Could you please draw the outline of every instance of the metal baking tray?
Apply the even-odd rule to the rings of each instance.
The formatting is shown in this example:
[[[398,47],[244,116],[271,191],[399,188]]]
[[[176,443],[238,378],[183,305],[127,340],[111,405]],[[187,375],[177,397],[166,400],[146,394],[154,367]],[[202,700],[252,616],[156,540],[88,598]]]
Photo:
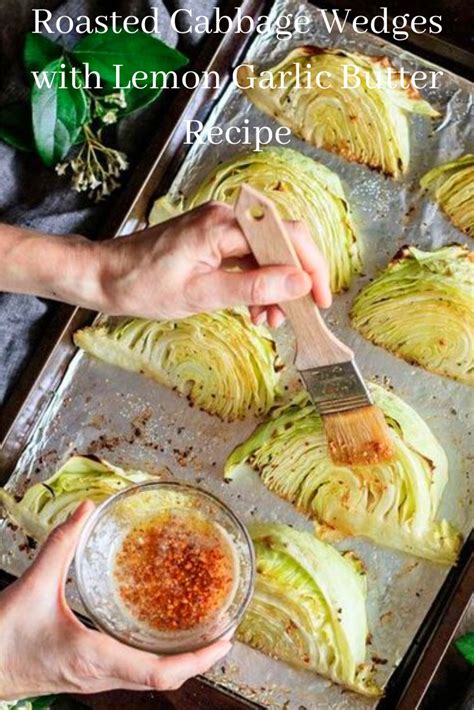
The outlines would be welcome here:
[[[229,425],[189,408],[186,402],[159,385],[150,387],[147,380],[75,354],[69,335],[80,325],[93,319],[89,312],[63,310],[57,321],[56,342],[25,398],[20,391],[4,413],[0,470],[10,489],[20,494],[28,484],[49,476],[66,456],[76,451],[100,454],[112,461],[151,469],[165,463],[179,478],[200,483],[227,501],[244,518],[278,519],[311,529],[309,524],[288,505],[265,490],[255,475],[226,485],[222,479],[222,467],[228,452],[256,426],[254,420]],[[427,98],[449,108],[448,118],[430,135],[420,121],[414,124],[417,141],[412,170],[401,184],[293,139],[291,146],[320,160],[341,175],[363,237],[367,278],[405,242],[428,247],[460,240],[461,235],[427,202],[420,199],[415,186],[420,175],[436,161],[473,146],[469,131],[470,83],[446,71],[441,92]],[[466,543],[459,565],[451,571],[357,540],[347,540],[342,547],[356,550],[367,564],[369,577],[369,621],[373,638],[369,655],[384,661],[379,667],[380,682],[388,682],[386,698],[380,705],[390,703],[408,692],[423,694],[419,663],[432,648],[431,666],[420,670],[424,682],[447,645],[428,643],[449,600],[459,598],[459,588],[469,569],[472,542]],[[366,376],[387,382],[423,415],[447,451],[450,461],[451,479],[440,510],[468,535],[472,511],[466,473],[470,451],[465,415],[470,410],[470,394],[466,387],[414,368],[366,342],[349,328],[346,313],[353,296],[365,280],[361,277],[347,294],[338,297],[329,317],[332,327],[355,349]],[[194,184],[219,160],[250,148],[224,146],[186,149],[183,144],[184,120],[198,117],[211,123],[238,123],[249,117],[252,125],[266,125],[271,121],[255,110],[233,86],[218,92],[199,87],[195,92],[181,92],[168,117],[168,123],[158,143],[151,147],[147,163],[135,174],[124,200],[125,208],[105,233],[126,234],[144,225],[154,195]],[[207,680],[266,707],[364,708],[375,705],[304,671],[296,671],[238,644],[226,664],[211,674]],[[277,43],[271,33],[252,40],[245,60],[272,65],[273,59],[299,43],[328,44],[321,27],[316,24],[314,36]],[[0,567],[15,575],[21,574],[31,556],[23,537],[4,521],[0,526]],[[369,53],[388,54],[408,68],[428,65],[425,61],[375,37],[360,39],[349,32],[333,37],[331,42]],[[241,62],[249,37],[230,34],[216,40],[206,67],[228,77],[230,68]],[[272,11],[312,12],[310,6],[289,0],[273,3]],[[261,15],[270,4],[251,1],[243,5],[246,14]],[[286,330],[278,335],[284,349],[291,353],[291,336]],[[183,449],[191,450],[186,469],[179,466]]]

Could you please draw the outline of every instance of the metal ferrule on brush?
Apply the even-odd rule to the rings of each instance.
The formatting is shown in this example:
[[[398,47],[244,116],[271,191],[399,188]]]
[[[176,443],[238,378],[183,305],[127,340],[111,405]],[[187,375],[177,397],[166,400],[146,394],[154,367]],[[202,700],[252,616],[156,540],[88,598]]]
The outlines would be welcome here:
[[[315,405],[323,416],[344,412],[373,404],[371,395],[357,367],[354,360],[320,367],[299,371]]]

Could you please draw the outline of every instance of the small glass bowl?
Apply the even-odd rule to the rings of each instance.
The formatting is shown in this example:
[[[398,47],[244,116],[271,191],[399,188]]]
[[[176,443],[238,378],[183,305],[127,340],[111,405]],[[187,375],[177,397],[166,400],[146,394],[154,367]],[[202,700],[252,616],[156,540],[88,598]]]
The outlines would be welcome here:
[[[87,614],[96,626],[123,643],[144,650],[162,655],[168,655],[192,651],[210,644],[219,639],[238,624],[250,600],[253,591],[255,571],[255,561],[252,543],[245,527],[228,507],[214,496],[194,486],[177,482],[146,482],[131,487],[110,497],[92,513],[80,535],[75,558],[75,572],[79,594]],[[220,527],[226,534],[234,551],[236,583],[230,599],[225,607],[204,624],[188,630],[172,631],[162,631],[143,625],[130,615],[119,599],[113,573],[116,555],[128,533],[138,525],[161,513],[178,507],[203,516]]]

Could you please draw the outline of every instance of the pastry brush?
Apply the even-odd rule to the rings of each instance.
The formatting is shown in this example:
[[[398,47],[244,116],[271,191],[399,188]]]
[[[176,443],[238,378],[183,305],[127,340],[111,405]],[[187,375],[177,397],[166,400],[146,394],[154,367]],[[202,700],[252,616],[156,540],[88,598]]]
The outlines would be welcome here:
[[[295,364],[312,399],[323,419],[330,455],[335,463],[348,465],[371,464],[389,459],[393,454],[393,445],[389,430],[381,410],[376,406],[355,362],[354,353],[328,329],[312,297],[309,293],[302,298],[281,304],[287,318],[293,329],[296,340],[296,351]],[[235,206],[235,216],[259,265],[290,265],[302,269],[301,263],[284,225],[274,205],[268,198],[249,186],[242,185]]]

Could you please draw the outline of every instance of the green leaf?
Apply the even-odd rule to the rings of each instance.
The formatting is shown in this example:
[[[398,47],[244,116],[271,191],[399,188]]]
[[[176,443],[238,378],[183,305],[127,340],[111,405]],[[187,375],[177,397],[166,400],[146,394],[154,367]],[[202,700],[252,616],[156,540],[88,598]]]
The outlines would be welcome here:
[[[470,632],[462,636],[454,642],[457,649],[470,664],[474,666],[474,632]]]
[[[0,108],[0,139],[17,149],[28,152],[35,149],[31,118],[31,109],[27,103],[17,102]]]
[[[47,695],[49,696],[34,697],[19,701],[10,710],[20,710],[25,707],[27,703],[31,703],[32,710],[87,710],[87,706],[80,702],[66,695]]]
[[[151,71],[176,71],[188,63],[187,57],[180,52],[168,46],[160,40],[142,32],[133,34],[109,31],[103,34],[94,33],[83,38],[75,47],[73,53],[78,62],[88,62],[90,70],[98,71],[107,91],[114,91],[120,89],[116,85],[116,65],[121,65],[120,73],[122,85],[128,85],[134,73],[138,71],[145,71],[149,76],[148,85],[142,89],[131,88],[124,89],[127,107],[124,113],[128,113],[148,104],[157,98],[162,88],[162,83],[155,89],[151,88]]]
[[[161,93],[162,89],[153,89],[149,88],[137,89],[133,87],[127,90],[124,90],[124,94],[127,106],[119,110],[119,115],[123,116],[148,105],[155,101]]]
[[[59,696],[53,695],[43,696],[35,698],[31,698],[30,701],[32,705],[33,710],[49,710]]]
[[[126,108],[119,109],[119,115],[121,116],[126,115],[140,108],[143,108],[156,100],[161,93],[162,89],[153,89],[149,88],[137,89],[133,87],[127,90],[124,90],[124,94],[126,102]]]
[[[90,710],[89,706],[70,697],[65,695],[60,695],[54,702],[52,706],[52,710]],[[35,708],[32,710],[36,710]]]
[[[25,68],[29,75],[29,78],[32,82],[31,71],[41,71],[54,60],[59,58],[63,53],[63,49],[60,45],[53,42],[40,34],[29,32],[26,37],[23,56]]]
[[[37,151],[44,163],[48,166],[52,166],[65,157],[77,139],[84,123],[88,120],[90,113],[90,101],[82,87],[73,88],[71,77],[68,71],[70,67],[68,61],[61,58],[49,63],[44,71],[50,85],[49,87],[45,84],[40,88],[35,84],[32,89],[32,104],[33,128]],[[66,87],[61,89],[61,66],[64,62],[66,66]]]

